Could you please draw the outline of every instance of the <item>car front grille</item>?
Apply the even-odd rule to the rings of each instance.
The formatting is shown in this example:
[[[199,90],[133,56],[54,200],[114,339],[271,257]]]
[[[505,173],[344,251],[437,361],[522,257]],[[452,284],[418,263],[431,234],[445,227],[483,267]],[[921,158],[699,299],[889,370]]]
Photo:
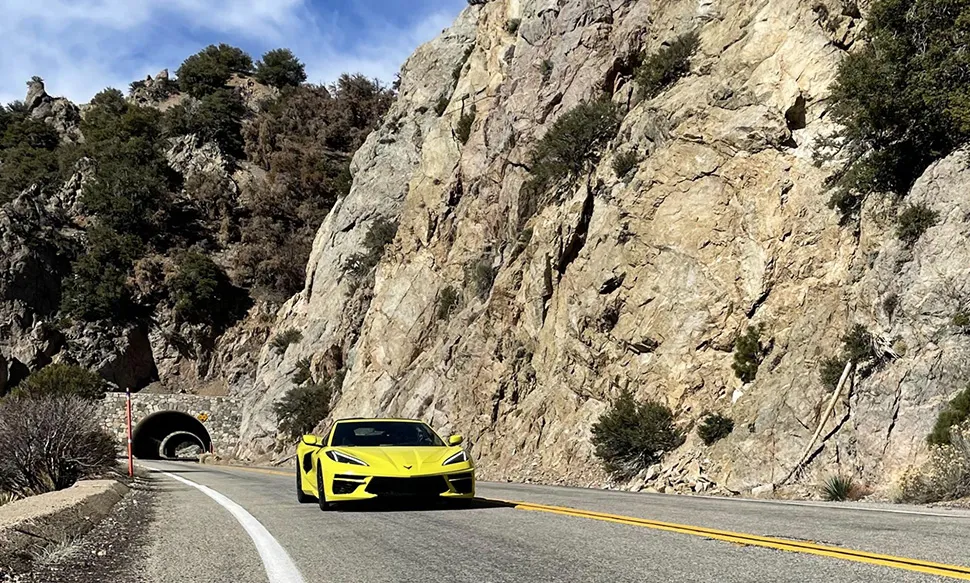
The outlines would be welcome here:
[[[472,493],[474,481],[472,472],[467,472],[465,473],[448,475],[449,481],[457,493],[464,494],[468,494]]]
[[[448,487],[443,476],[431,476],[429,477],[401,478],[377,477],[372,478],[365,490],[369,493],[381,496],[436,496],[448,491]]]

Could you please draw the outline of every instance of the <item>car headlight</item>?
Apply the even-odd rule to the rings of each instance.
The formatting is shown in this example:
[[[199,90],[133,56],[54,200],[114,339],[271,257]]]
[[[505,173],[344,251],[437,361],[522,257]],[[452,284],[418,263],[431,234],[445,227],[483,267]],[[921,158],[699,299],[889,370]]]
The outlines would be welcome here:
[[[326,456],[335,462],[349,464],[353,465],[368,466],[367,463],[355,457],[345,453],[333,450],[331,450],[326,452]]]
[[[446,459],[442,465],[450,465],[459,463],[468,462],[469,458],[466,452],[463,450]]]

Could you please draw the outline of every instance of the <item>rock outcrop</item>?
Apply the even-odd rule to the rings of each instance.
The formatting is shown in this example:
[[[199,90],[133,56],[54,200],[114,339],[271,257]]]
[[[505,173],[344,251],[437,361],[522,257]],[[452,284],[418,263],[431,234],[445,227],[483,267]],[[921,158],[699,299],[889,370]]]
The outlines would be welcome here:
[[[950,312],[963,300],[966,178],[956,155],[930,168],[913,193],[946,217],[910,252],[894,239],[889,205],[870,202],[858,233],[842,227],[827,205],[825,180],[835,168],[814,163],[814,143],[834,130],[826,115],[826,97],[836,70],[864,23],[860,14],[824,2],[815,8],[785,0],[725,5],[679,1],[663,2],[499,0],[473,3],[442,36],[420,49],[403,68],[400,100],[355,158],[355,187],[320,228],[307,272],[307,288],[281,311],[274,330],[298,329],[304,338],[281,355],[265,346],[248,398],[241,455],[256,457],[277,447],[271,404],[289,389],[297,360],[309,357],[320,367],[339,349],[347,374],[332,416],[411,415],[468,436],[486,478],[592,484],[606,481],[592,454],[590,427],[622,388],[671,406],[689,440],[652,473],[676,489],[739,491],[783,479],[798,461],[831,394],[817,379],[820,361],[839,352],[841,335],[860,322],[900,355],[857,383],[824,428],[823,438],[796,479],[808,484],[831,472],[846,471],[880,487],[924,453],[923,439],[941,403],[966,381],[968,338],[948,324]],[[626,112],[621,131],[600,164],[523,226],[517,221],[530,150],[560,115],[605,93]],[[636,56],[695,29],[701,38],[689,75],[655,98],[642,101],[631,77]],[[399,235],[363,291],[345,270],[347,258],[360,251],[369,226],[377,217],[396,217]],[[753,384],[743,384],[731,370],[733,342],[746,327],[763,323],[770,350]],[[707,449],[692,429],[706,411],[725,412],[737,421],[732,436]],[[623,180],[612,171],[613,156],[632,150],[643,161]],[[442,317],[437,304],[448,287],[461,290],[458,308]],[[456,139],[455,127],[474,105],[475,120],[467,144]],[[495,270],[488,294],[477,295],[476,264]],[[892,315],[883,310],[889,293],[899,297]],[[439,118],[434,107],[441,97],[449,103]]]

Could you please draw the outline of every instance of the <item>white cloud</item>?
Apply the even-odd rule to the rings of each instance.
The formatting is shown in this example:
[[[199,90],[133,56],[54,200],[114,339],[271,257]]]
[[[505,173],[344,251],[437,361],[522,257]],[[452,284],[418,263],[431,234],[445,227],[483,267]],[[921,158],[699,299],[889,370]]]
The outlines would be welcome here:
[[[183,59],[206,44],[224,42],[241,46],[258,56],[260,51],[286,45],[306,62],[311,82],[332,82],[340,73],[350,71],[390,80],[417,44],[429,40],[450,24],[457,10],[436,10],[404,28],[378,13],[366,15],[367,29],[360,31],[341,30],[336,18],[313,13],[306,0],[5,0],[0,30],[4,50],[0,51],[0,103],[24,98],[26,81],[35,74],[45,78],[50,93],[84,103],[107,85],[125,89],[130,82],[165,68],[176,69]]]

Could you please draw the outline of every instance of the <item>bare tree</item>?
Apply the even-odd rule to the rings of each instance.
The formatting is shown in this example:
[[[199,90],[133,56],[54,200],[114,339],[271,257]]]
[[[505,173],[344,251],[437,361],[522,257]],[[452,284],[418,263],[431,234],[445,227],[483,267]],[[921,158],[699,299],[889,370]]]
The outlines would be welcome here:
[[[115,465],[117,451],[113,439],[97,423],[95,403],[75,397],[48,397],[37,398],[11,397],[0,402],[0,490],[22,497],[63,489],[71,486],[78,480],[104,473]]]

